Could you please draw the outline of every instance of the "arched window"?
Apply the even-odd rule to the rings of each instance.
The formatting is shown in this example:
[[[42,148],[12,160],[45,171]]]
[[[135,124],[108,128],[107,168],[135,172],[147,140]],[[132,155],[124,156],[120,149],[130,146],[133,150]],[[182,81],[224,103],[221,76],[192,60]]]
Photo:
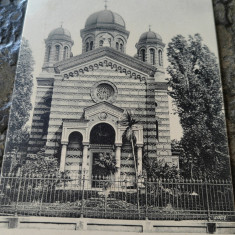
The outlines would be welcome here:
[[[158,52],[158,56],[159,66],[162,66],[163,65],[162,60],[162,51],[160,49]]]
[[[89,49],[89,42],[86,42],[86,53]]]
[[[116,49],[122,52],[124,52],[124,42],[121,38],[117,38],[116,45]]]
[[[120,44],[120,51],[123,52],[123,44]]]
[[[100,40],[99,42],[99,46],[102,47],[103,45],[103,40]]]
[[[120,43],[116,42],[116,49],[119,50],[119,44]]]
[[[59,61],[60,53],[60,47],[61,46],[57,45],[55,47],[55,61]]]
[[[51,61],[50,60],[51,50],[51,46],[48,46],[48,51],[47,58],[47,62]]]
[[[144,63],[145,61],[145,49],[142,49],[140,52],[141,59]]]
[[[150,63],[153,65],[155,65],[156,61],[155,63],[155,50],[154,49],[150,49]]]
[[[157,119],[156,121],[156,137],[157,141],[159,137],[158,131],[159,133],[159,129],[158,124],[159,126]]]
[[[93,41],[91,41],[90,44],[90,50],[94,49],[93,48]]]
[[[67,59],[69,57],[68,54],[68,47],[66,45],[64,48],[63,59]]]

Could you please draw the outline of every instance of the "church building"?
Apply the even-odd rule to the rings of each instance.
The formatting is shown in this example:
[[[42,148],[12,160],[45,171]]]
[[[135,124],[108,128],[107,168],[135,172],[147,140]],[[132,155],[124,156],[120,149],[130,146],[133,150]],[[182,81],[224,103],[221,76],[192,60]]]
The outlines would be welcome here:
[[[45,54],[42,72],[37,78],[37,88],[28,153],[35,154],[43,148],[47,156],[57,157],[60,163],[60,171],[81,174],[86,174],[88,178],[97,173],[96,168],[97,162],[101,156],[111,156],[115,158],[117,169],[114,179],[120,179],[126,176],[135,177],[134,159],[132,155],[132,145],[123,137],[127,127],[122,125],[120,121],[124,118],[127,112],[131,113],[137,122],[133,127],[136,138],[135,149],[138,166],[138,175],[143,174],[142,159],[146,157],[159,159],[174,165],[178,165],[178,158],[172,155],[171,149],[169,111],[167,84],[163,62],[163,53],[165,45],[160,35],[150,30],[142,34],[136,44],[137,54],[133,57],[126,54],[126,50],[129,34],[124,19],[118,14],[106,8],[87,17],[85,26],[80,32],[82,40],[82,54],[73,56],[71,52],[74,42],[69,31],[61,26],[51,31],[45,41]]]

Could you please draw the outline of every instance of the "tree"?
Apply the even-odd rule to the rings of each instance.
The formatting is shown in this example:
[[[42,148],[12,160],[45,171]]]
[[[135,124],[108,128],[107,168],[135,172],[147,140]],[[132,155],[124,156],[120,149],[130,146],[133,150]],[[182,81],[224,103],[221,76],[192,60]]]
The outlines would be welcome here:
[[[162,179],[174,179],[179,178],[179,171],[177,167],[175,166],[171,166],[163,160],[159,160],[155,158],[153,158],[145,157],[143,163],[143,167],[146,169],[147,179],[151,179],[155,180]]]
[[[25,38],[22,38],[21,46],[18,61],[16,73],[15,84],[13,94],[11,109],[10,116],[10,120],[8,128],[7,144],[6,148],[6,152],[8,153],[13,151],[23,153],[27,148],[27,143],[29,139],[29,134],[28,129],[26,125],[28,121],[30,116],[30,112],[32,108],[31,99],[33,84],[33,74],[32,76],[33,71],[34,61],[32,54],[32,52],[30,48],[29,43]]]
[[[167,51],[168,59],[170,64],[167,69],[170,76],[169,83],[171,89],[169,93],[172,98],[183,129],[183,136],[181,140],[181,144],[185,154],[185,162],[191,170],[191,177],[204,177],[206,175],[211,178],[223,178],[229,175],[229,158],[223,108],[223,103],[220,78],[219,68],[216,57],[202,41],[201,36],[197,34],[186,40],[183,36],[178,35],[172,39],[168,46]]]
[[[120,122],[121,125],[126,126],[126,128],[123,134],[123,138],[127,141],[131,143],[132,154],[134,159],[135,177],[137,181],[138,177],[137,164],[135,151],[136,137],[133,128],[138,122],[134,117],[132,113],[130,111],[126,111],[124,119],[123,118]]]
[[[105,153],[99,153],[99,157],[98,159],[96,158],[94,159],[93,168],[93,174],[96,176],[100,176],[100,175],[104,176],[108,176],[112,174],[115,174],[117,171],[116,161],[115,157],[113,153],[103,152]]]
[[[133,129],[136,124],[138,124],[138,122],[130,111],[126,111],[124,119],[123,118],[120,122],[121,125],[126,126],[126,128],[123,134],[123,138],[127,141],[131,143],[132,153],[134,159],[135,177],[136,182],[137,198],[137,207],[140,217],[140,211],[139,198],[139,194],[138,177],[139,177],[138,173],[136,157],[135,150],[136,141],[136,137]]]
[[[24,159],[19,159],[17,163],[13,169],[12,168],[12,172],[16,172],[20,169],[21,174],[23,175],[27,174],[46,175],[55,174],[59,172],[58,169],[58,162],[56,158],[47,156],[45,154],[45,150],[43,147],[37,154],[33,154],[28,156]]]

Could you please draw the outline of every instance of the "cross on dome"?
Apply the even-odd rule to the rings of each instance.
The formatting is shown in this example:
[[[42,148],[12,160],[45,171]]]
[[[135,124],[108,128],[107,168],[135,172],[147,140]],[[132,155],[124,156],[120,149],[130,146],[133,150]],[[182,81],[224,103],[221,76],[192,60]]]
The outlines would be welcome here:
[[[107,2],[109,1],[105,0],[104,0],[105,4],[105,11],[107,8]]]

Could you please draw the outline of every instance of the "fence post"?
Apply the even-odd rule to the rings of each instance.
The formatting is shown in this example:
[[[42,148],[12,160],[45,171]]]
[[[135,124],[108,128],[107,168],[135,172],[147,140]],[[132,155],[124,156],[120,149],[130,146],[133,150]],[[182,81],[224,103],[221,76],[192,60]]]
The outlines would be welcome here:
[[[125,185],[125,201],[127,204],[127,181],[126,177],[124,181]]]
[[[210,211],[209,202],[208,187],[208,183],[206,177],[205,178],[205,182],[206,196],[207,209],[208,221],[210,221]]]
[[[82,186],[82,195],[81,210],[81,216],[79,217],[83,218],[84,210],[84,191],[85,177],[85,173],[83,174],[82,183],[83,181]]]
[[[148,184],[147,177],[144,178],[145,184],[145,220],[148,220],[148,189],[147,191]]]
[[[20,180],[18,188],[17,197],[15,208],[15,216],[17,216],[18,208],[17,210],[19,198],[20,195],[21,181],[22,178],[20,172],[19,175],[19,182]],[[16,179],[17,181],[17,178]]]
[[[44,175],[41,176],[44,178],[39,179],[43,181],[42,187],[42,191],[40,203],[39,214],[39,216],[41,216],[43,201],[44,193],[45,179],[46,175],[42,176]]]
[[[105,193],[105,198],[104,196],[105,200],[105,203],[104,201],[105,205],[104,204],[105,208],[104,207],[105,211],[104,213],[105,213],[104,217],[106,218],[107,214],[107,201],[108,195],[107,191]],[[107,185],[105,184],[109,185],[110,182],[109,183],[109,179],[111,182],[111,178],[110,180],[108,176],[105,176],[103,177],[104,181],[104,185]],[[108,185],[107,189],[104,188],[104,190],[107,190],[108,190],[108,186],[109,187]]]

